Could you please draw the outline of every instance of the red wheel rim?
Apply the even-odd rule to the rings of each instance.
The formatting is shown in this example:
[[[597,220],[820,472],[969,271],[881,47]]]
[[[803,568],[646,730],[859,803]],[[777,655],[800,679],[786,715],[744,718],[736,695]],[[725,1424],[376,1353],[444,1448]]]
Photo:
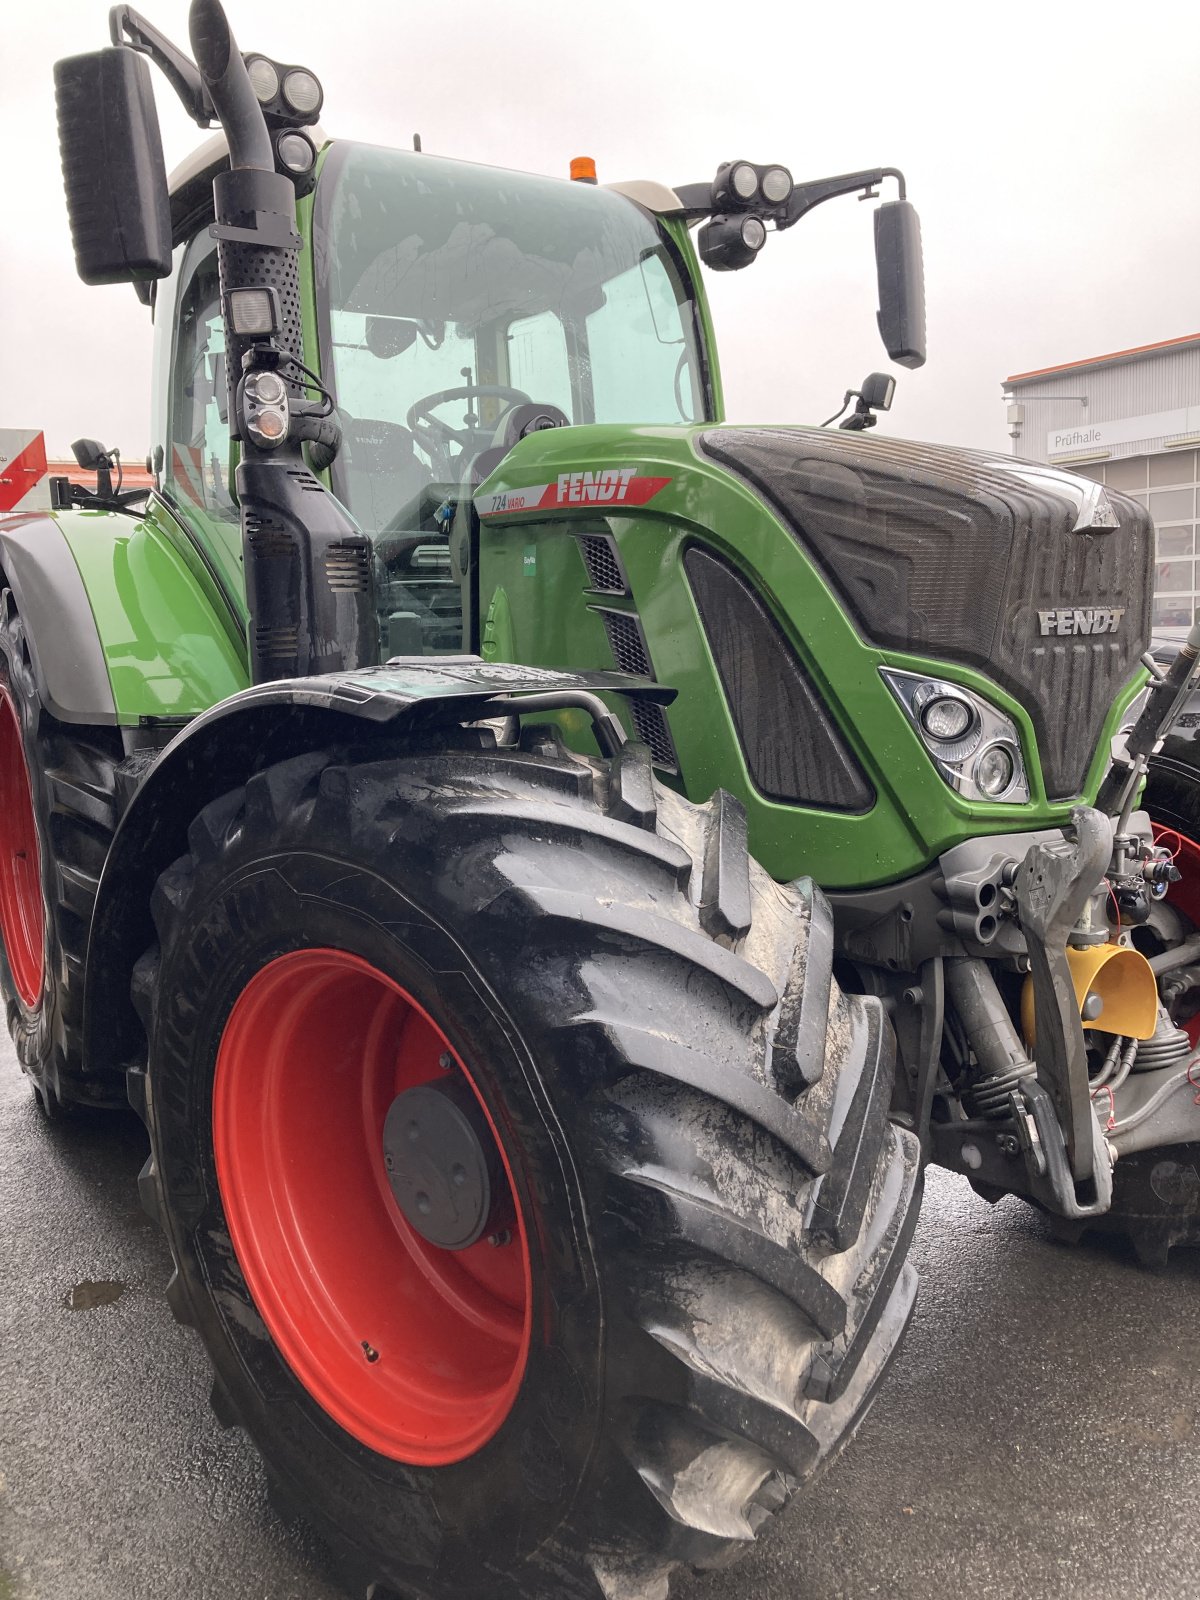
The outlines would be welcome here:
[[[507,1156],[490,1113],[483,1107],[511,1193],[517,1228],[498,1248],[484,1238],[463,1251],[433,1247],[410,1226],[392,1195],[383,1160],[383,1126],[391,1101],[404,1090],[446,1077],[442,1060],[451,1059],[483,1106],[477,1087],[435,1021],[403,988],[364,960],[340,950],[311,948],[279,957],[256,974],[235,1003],[219,1045],[214,1088],[214,1147],[218,1182],[235,1252],[255,1303],[284,1358],[313,1399],[343,1428],[368,1447],[390,1458],[420,1465],[442,1465],[467,1458],[494,1436],[510,1411],[523,1378],[530,1342],[532,1294],[528,1239]]]
[[[41,995],[44,973],[44,909],[41,889],[40,856],[29,777],[20,725],[13,702],[6,692],[0,692],[0,925],[9,967],[17,992],[27,1007],[33,1008]]]
[[[1171,851],[1182,875],[1179,881],[1169,887],[1166,900],[1191,921],[1196,928],[1200,930],[1200,847],[1188,837],[1164,825],[1153,823],[1154,841]],[[1193,1047],[1200,1043],[1200,1012],[1180,1025],[1187,1032]]]

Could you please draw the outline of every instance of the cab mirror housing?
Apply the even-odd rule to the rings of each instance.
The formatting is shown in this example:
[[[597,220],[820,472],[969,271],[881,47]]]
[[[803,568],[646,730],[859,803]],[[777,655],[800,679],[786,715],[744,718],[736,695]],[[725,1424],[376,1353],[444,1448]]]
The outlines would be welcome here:
[[[878,324],[882,340],[891,360],[907,368],[919,368],[926,360],[926,325],[922,251],[919,219],[915,207],[905,199],[879,205],[873,215],[879,299]]]
[[[109,48],[60,60],[54,70],[61,158],[71,234],[79,277],[90,286],[166,278],[171,271],[171,232],[167,180],[148,64],[143,57],[128,48]]]

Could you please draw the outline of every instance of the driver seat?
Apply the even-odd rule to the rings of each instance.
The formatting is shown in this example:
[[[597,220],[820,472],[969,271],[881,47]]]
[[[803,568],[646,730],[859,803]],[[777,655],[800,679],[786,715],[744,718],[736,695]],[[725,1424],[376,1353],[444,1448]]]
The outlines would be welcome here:
[[[522,439],[532,433],[551,428],[571,426],[571,420],[559,406],[519,401],[503,412],[490,445],[477,453],[471,461],[464,476],[461,495],[449,538],[452,576],[464,586],[464,614],[468,608],[473,543],[478,537],[479,519],[474,507],[474,492]]]

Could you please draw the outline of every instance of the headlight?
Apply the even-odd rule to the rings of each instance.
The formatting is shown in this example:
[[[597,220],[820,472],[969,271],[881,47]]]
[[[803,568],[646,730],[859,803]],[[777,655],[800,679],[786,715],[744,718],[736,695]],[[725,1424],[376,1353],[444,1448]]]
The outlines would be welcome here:
[[[732,192],[742,201],[746,201],[754,197],[759,187],[759,178],[755,167],[745,161],[734,165],[729,175],[729,181]]]
[[[974,780],[982,792],[991,799],[1002,799],[1012,785],[1016,772],[1016,755],[1012,747],[1002,742],[998,741],[985,747],[975,760],[974,771]]]
[[[781,204],[789,198],[793,189],[793,178],[786,168],[776,166],[767,169],[762,177],[761,186],[764,199],[773,205]]]
[[[1026,803],[1029,798],[1028,782],[1023,765],[1018,731],[1012,719],[981,696],[950,682],[892,669],[881,669],[882,675],[908,717],[944,781],[966,799],[1011,804]]]
[[[259,102],[265,105],[274,100],[279,91],[279,75],[274,63],[264,57],[253,57],[246,61],[247,70],[254,93]]]
[[[283,79],[282,90],[284,99],[293,111],[305,116],[312,116],[319,110],[322,100],[322,89],[316,77],[306,69],[294,68],[286,73]]]

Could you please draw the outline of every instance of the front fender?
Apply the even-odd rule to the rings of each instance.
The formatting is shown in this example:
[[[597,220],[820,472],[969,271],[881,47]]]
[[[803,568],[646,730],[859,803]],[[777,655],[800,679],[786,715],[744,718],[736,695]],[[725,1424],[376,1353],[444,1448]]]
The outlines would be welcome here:
[[[108,669],[88,594],[69,544],[54,516],[31,512],[0,517],[0,585],[11,588],[24,625],[35,683],[42,704],[58,721],[112,724],[118,720]]]
[[[620,673],[571,673],[482,661],[476,657],[411,658],[353,672],[273,682],[249,688],[196,717],[161,753],[145,751],[146,771],[124,812],[101,875],[92,922],[86,977],[84,1033],[88,1071],[111,1076],[137,1060],[145,1044],[129,995],[134,964],[155,938],[150,898],[159,875],[187,849],[189,825],[203,807],[265,768],[308,750],[379,743],[382,754],[401,740],[441,726],[468,723],[505,714],[488,706],[495,696],[558,691],[671,701],[673,690]]]
[[[135,725],[185,720],[245,688],[247,680],[243,623],[197,545],[162,502],[152,497],[144,514],[78,509],[0,517],[0,569],[14,594],[35,659],[35,677],[45,705],[60,721]]]

